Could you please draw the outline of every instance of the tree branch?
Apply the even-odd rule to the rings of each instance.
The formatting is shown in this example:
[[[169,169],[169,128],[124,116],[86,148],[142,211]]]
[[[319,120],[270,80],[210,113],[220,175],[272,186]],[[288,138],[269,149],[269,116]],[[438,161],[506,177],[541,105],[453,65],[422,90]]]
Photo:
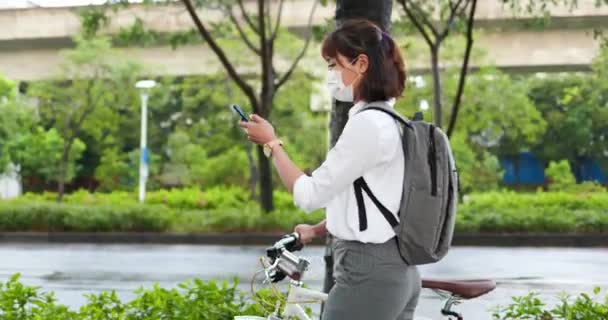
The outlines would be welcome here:
[[[270,0],[262,0],[263,1],[267,1],[269,2],[265,4],[264,15],[265,16],[267,21],[266,26],[267,29],[266,30],[267,35],[270,36],[272,32],[272,23],[271,25],[272,19],[271,20],[270,10],[271,6],[270,4]]]
[[[467,40],[463,63],[461,67],[458,87],[454,102],[447,132],[447,136],[450,137],[454,130],[461,102],[467,75],[469,62],[474,41],[473,37],[473,33],[475,14],[476,10],[477,0],[472,0],[470,11],[468,18],[467,29]]]
[[[437,37],[438,42],[442,42],[448,35],[451,30],[452,27],[456,16],[458,12],[458,9],[462,3],[462,0],[458,0],[458,2],[454,5],[452,5],[452,1],[449,1],[450,13],[446,26],[439,36]],[[465,2],[465,7],[468,2],[469,1]]]
[[[295,69],[300,60],[302,59],[305,54],[310,43],[312,38],[312,20],[318,4],[319,0],[315,0],[312,8],[308,18],[308,24],[307,28],[308,32],[306,40],[304,45],[301,51],[292,64],[288,70],[280,79],[275,86],[275,91],[277,91],[289,78]]]
[[[247,13],[243,4],[243,0],[237,0],[238,5],[241,11],[241,14],[251,29],[259,35],[261,33],[260,32],[255,25],[248,14]]]
[[[277,16],[277,18],[274,29],[271,35],[271,38],[272,40],[276,39],[278,32],[280,26],[283,8],[284,0],[280,0]]]
[[[416,28],[421,34],[429,46],[434,46],[434,43],[430,36],[426,30],[417,19],[413,12],[411,10],[406,3],[407,0],[399,0],[400,4],[401,3],[406,14]]]
[[[257,27],[259,31],[261,42],[261,46],[263,52],[264,50],[266,39],[265,18],[265,0],[257,0],[258,4],[258,23]]]
[[[265,73],[267,69],[268,57],[269,48],[267,40],[267,36],[265,22],[265,0],[257,0],[258,6],[258,26],[257,26],[260,31],[260,41],[261,55],[262,77],[262,91],[264,91],[265,81]]]
[[[247,46],[249,48],[255,53],[259,56],[261,53],[260,49],[256,47],[255,46],[250,40],[242,28],[242,27],[236,18],[232,10],[232,8],[229,8],[226,10],[230,18],[231,22],[235,25],[240,36]]]
[[[408,1],[411,3],[413,9],[417,11],[418,11],[419,14],[422,20],[422,23],[428,27],[431,31],[433,35],[437,38],[439,35],[437,30],[430,19],[426,16],[424,10],[417,5],[413,0]],[[404,0],[407,1],[409,0]]]
[[[222,49],[216,42],[200,20],[191,1],[192,0],[182,0],[202,37],[220,60],[222,64],[230,76],[249,99],[254,109],[257,109],[257,100],[253,88],[248,84],[244,80],[237,72]]]
[[[87,100],[87,104],[83,112],[75,123],[71,123],[73,119],[70,118],[71,131],[69,136],[65,136],[68,142],[68,152],[71,145],[76,138],[78,138],[84,122],[89,115],[93,113],[103,94],[101,93],[96,96],[94,100],[92,97],[92,92],[94,85],[94,79],[99,79],[99,75],[95,75],[93,79],[88,80],[89,82],[86,90]]]

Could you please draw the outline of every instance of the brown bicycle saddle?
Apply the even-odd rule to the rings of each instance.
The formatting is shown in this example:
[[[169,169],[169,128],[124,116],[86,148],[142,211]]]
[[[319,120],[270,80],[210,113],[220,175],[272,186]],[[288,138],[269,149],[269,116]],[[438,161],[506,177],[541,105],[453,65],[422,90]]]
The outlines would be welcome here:
[[[496,286],[496,282],[493,280],[484,279],[474,280],[448,280],[426,279],[422,279],[422,287],[428,289],[441,290],[450,292],[454,295],[464,299],[470,299],[478,297],[494,290]]]

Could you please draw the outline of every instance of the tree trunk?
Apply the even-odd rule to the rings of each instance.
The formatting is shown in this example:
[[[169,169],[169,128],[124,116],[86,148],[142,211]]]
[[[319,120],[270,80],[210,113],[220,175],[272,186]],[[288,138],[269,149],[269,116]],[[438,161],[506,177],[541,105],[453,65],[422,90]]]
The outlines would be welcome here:
[[[348,119],[348,111],[353,105],[352,103],[333,100],[331,113],[330,120],[330,147],[334,147],[336,143],[343,130]]]
[[[270,212],[274,209],[273,196],[272,169],[270,160],[264,155],[262,146],[258,146],[258,166],[260,178],[260,192],[262,209],[266,212]],[[270,44],[266,50],[268,56],[265,63],[263,63],[263,79],[260,108],[260,116],[267,119],[269,118],[274,96],[274,78],[270,56],[272,53],[272,47]]]
[[[259,200],[258,196],[256,191],[258,182],[258,170],[255,163],[256,162],[255,158],[253,154],[253,146],[250,142],[246,146],[246,153],[248,161],[249,167],[250,176],[249,183],[250,191],[252,200],[257,201]]]
[[[271,212],[274,208],[272,174],[272,166],[270,160],[264,155],[262,146],[258,146],[258,165],[260,181],[260,195],[261,205],[264,212]],[[263,71],[263,79],[260,108],[261,110],[261,116],[267,119],[269,118],[272,107],[272,103],[274,96],[274,77],[272,67],[272,45],[269,43],[264,51],[265,56],[262,63]]]
[[[462,101],[466,80],[468,74],[469,62],[474,41],[473,32],[475,20],[475,16],[477,5],[477,0],[472,0],[467,18],[466,41],[465,51],[461,67],[458,87],[451,111],[449,123],[447,130],[447,136],[450,137],[454,131],[459,111]]]
[[[260,179],[260,198],[262,207],[265,212],[269,212],[274,209],[273,200],[272,168],[269,159],[264,155],[262,146],[257,146],[258,162],[259,175]]]
[[[258,28],[260,35],[260,51],[262,84],[260,96],[259,115],[267,119],[269,118],[274,96],[275,84],[273,65],[272,63],[273,59],[274,41],[265,26],[271,21],[266,21],[266,15],[265,0],[258,0]],[[266,212],[270,212],[274,209],[273,196],[272,169],[270,160],[264,155],[262,146],[258,146],[258,166],[260,181],[260,197],[262,209]]]
[[[366,19],[376,24],[384,31],[390,31],[391,23],[391,16],[393,1],[389,0],[338,0],[336,4],[336,13],[335,20],[338,27],[345,21],[351,19]]]
[[[337,0],[335,18],[336,26],[341,26],[347,19],[366,19],[373,22],[386,32],[390,31],[391,24],[392,0]],[[348,119],[348,112],[353,104],[333,100],[332,107],[330,125],[330,139],[331,147],[333,147],[341,134]],[[333,259],[332,240],[329,235],[326,242],[325,259],[326,265],[325,267],[324,292],[328,293],[333,286]]]
[[[431,61],[433,84],[433,100],[434,112],[433,116],[435,125],[440,128],[442,127],[442,103],[441,96],[442,92],[439,63],[439,45],[430,48],[431,54]]]
[[[60,162],[59,167],[58,179],[57,202],[62,202],[65,191],[65,183],[67,170],[67,166],[69,159],[69,152],[71,148],[71,142],[64,146]]]

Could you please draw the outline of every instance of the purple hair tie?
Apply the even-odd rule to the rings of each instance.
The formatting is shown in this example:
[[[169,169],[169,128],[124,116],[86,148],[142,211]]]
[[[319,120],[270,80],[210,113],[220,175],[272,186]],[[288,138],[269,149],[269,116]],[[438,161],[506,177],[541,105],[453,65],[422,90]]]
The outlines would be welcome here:
[[[391,43],[389,34],[384,31],[381,31],[381,39],[380,44],[383,49],[388,52],[390,52],[392,46]]]

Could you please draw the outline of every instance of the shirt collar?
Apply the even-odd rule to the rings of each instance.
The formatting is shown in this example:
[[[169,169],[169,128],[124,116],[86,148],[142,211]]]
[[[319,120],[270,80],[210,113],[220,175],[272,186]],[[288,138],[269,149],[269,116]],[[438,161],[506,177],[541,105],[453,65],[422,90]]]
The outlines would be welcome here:
[[[349,111],[349,118],[351,117],[358,112],[364,107],[368,104],[367,103],[366,101],[360,101],[355,104],[351,108]],[[390,107],[394,107],[396,100],[395,98],[391,98],[386,101]]]

